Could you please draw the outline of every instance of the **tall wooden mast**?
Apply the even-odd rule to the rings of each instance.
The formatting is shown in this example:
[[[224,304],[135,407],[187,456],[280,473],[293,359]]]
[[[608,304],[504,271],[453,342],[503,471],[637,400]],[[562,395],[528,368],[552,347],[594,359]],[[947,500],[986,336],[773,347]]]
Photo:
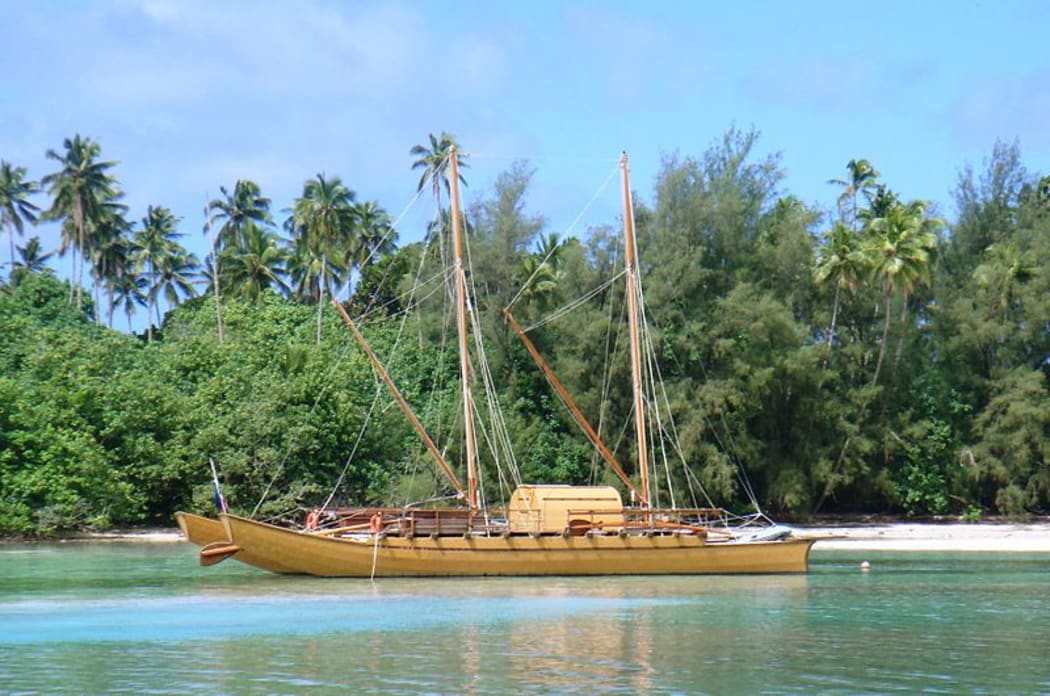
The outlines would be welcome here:
[[[468,489],[467,502],[470,509],[475,510],[479,508],[477,485],[477,462],[468,342],[469,336],[468,324],[467,289],[465,265],[463,259],[463,249],[460,213],[458,159],[456,147],[452,146],[449,155],[449,173],[454,260],[455,290],[455,297],[464,419],[464,431]]]
[[[363,335],[352,320],[343,305],[334,298],[331,302],[364,351],[372,364],[374,369],[386,386],[405,415],[461,498],[465,498],[466,494],[462,485],[431,438],[381,362]]]
[[[632,378],[637,446],[637,458],[640,480],[641,506],[646,508],[650,507],[650,489],[648,475],[648,448],[646,428],[646,413],[644,402],[639,311],[639,297],[633,207],[630,189],[628,159],[626,152],[622,152],[621,162],[624,214],[626,289],[630,342]]]

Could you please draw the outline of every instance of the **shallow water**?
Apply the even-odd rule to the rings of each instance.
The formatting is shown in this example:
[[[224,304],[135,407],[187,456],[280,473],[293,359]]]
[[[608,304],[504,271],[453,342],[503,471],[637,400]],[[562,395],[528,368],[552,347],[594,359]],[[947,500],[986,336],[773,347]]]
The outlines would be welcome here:
[[[186,544],[92,544],[0,546],[0,693],[164,693],[295,694],[324,691],[403,694],[616,693],[748,694],[819,693],[1050,693],[1050,554],[903,554],[814,551],[808,576],[730,577],[383,580],[376,581],[273,576],[228,562],[207,569],[196,566],[196,549]],[[860,573],[859,562],[870,559],[873,571]]]

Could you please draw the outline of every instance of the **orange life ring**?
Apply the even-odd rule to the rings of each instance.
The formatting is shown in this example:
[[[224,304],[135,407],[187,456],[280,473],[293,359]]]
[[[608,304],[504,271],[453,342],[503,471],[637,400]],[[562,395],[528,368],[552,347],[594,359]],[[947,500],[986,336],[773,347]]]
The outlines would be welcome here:
[[[373,534],[378,534],[383,531],[384,527],[381,514],[377,512],[370,519],[370,529]]]
[[[316,530],[318,527],[320,516],[318,511],[312,510],[307,514],[306,519],[305,525],[307,530]]]

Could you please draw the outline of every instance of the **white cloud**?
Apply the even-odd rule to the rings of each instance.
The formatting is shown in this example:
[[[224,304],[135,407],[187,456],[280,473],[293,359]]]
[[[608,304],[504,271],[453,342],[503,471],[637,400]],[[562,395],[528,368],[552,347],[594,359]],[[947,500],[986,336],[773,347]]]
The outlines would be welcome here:
[[[136,3],[96,6],[90,38],[97,49],[78,66],[86,93],[100,95],[126,105],[221,100],[261,102],[267,99],[309,99],[337,91],[360,97],[377,98],[401,92],[406,82],[415,79],[424,43],[423,21],[411,8],[390,4],[331,4],[313,1],[284,4],[245,2],[188,2],[151,0]],[[79,28],[70,24],[60,29],[71,41]],[[70,52],[66,61],[82,60]]]
[[[152,20],[160,24],[167,24],[175,21],[184,16],[188,7],[188,3],[178,0],[145,0],[137,3],[130,3],[131,6],[137,6],[148,17]]]

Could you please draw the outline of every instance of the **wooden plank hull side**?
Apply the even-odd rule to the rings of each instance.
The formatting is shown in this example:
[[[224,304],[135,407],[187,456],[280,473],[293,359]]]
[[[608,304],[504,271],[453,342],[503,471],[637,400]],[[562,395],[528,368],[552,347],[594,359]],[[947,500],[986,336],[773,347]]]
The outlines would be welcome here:
[[[220,521],[224,529],[224,538],[239,549],[229,557],[248,565],[281,574],[296,574],[301,572],[282,562],[281,558],[272,558],[256,553],[255,549],[246,549],[233,540],[233,534],[229,522],[229,514],[220,514]]]
[[[471,538],[455,537],[379,538],[378,545],[373,537],[339,538],[301,533],[229,515],[222,515],[233,542],[242,549],[234,559],[272,572],[337,577],[368,577],[373,574],[377,577],[414,576],[531,576],[582,575],[806,573],[812,539],[739,543],[705,543],[696,536],[599,536],[483,537]]]
[[[176,520],[183,534],[189,542],[202,547],[215,542],[228,540],[228,534],[222,520],[214,519],[180,511],[176,513]]]

